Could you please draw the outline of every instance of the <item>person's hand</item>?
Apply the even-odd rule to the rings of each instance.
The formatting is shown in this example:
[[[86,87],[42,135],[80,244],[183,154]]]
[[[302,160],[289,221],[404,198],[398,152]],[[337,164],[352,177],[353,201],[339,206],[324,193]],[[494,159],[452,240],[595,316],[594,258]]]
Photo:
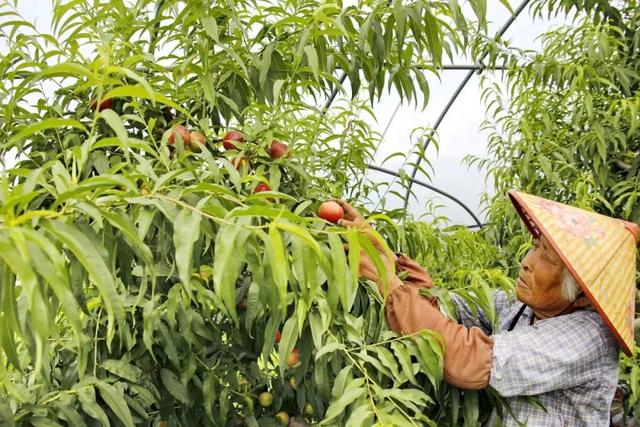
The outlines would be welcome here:
[[[362,250],[360,256],[360,264],[359,271],[360,277],[377,282],[381,294],[386,295],[396,286],[402,283],[400,279],[395,275],[395,262],[397,257],[395,253],[390,250],[384,241],[381,242],[373,229],[359,212],[344,200],[338,199],[331,199],[342,207],[344,211],[344,218],[338,221],[338,225],[345,227],[354,227],[367,237],[377,251],[385,268],[386,277],[381,278],[375,264],[371,258],[367,255],[366,251]],[[344,245],[347,250],[349,245]]]
[[[388,258],[395,262],[397,256],[384,247],[387,245],[380,241],[374,234],[374,230],[359,212],[347,202],[341,199],[331,199],[342,207],[344,211],[344,218],[338,221],[338,225],[345,227],[352,227],[357,229],[367,237],[382,256]]]
[[[330,199],[339,204],[343,208],[344,212],[344,217],[338,221],[338,225],[345,227],[352,227],[360,229],[364,229],[371,228],[362,215],[353,207],[347,202],[341,199]]]

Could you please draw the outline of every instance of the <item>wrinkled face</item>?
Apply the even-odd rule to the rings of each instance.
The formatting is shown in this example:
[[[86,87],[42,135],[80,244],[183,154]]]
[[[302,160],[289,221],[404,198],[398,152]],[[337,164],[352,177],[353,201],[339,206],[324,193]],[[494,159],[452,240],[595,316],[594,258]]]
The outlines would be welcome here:
[[[534,240],[535,246],[529,252],[522,261],[516,289],[517,298],[541,314],[552,316],[559,313],[571,303],[561,295],[563,263],[544,236],[542,238]]]

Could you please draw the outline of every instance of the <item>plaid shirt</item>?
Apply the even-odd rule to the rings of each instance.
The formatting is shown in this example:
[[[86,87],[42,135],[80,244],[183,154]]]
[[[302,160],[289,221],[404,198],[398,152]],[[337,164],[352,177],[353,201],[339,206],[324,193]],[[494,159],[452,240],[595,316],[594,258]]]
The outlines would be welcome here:
[[[527,307],[511,332],[506,330],[523,304],[502,291],[494,291],[494,302],[498,327],[495,331],[486,315],[479,310],[474,314],[467,303],[460,297],[452,295],[457,309],[458,321],[468,327],[477,326],[494,339],[492,370],[489,384],[509,403],[517,421],[504,408],[502,423],[495,409],[486,425],[491,426],[586,426],[593,427],[608,426],[610,408],[618,379],[618,346],[611,332],[597,313],[590,310],[583,310],[549,319],[539,320],[531,325],[533,310]],[[537,400],[545,409],[540,408],[536,403],[521,396],[530,396]]]

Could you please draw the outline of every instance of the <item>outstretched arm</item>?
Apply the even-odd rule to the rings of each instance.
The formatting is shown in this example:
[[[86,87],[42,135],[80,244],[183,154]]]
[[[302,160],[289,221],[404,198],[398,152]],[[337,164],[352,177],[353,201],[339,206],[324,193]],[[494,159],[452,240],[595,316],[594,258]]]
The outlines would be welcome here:
[[[403,283],[393,272],[383,280],[379,278],[371,260],[364,253],[361,257],[360,273],[362,277],[376,281],[382,295],[388,295],[386,302],[387,319],[391,329],[400,334],[413,334],[426,329],[438,332],[442,335],[444,346],[444,378],[448,383],[462,388],[477,389],[485,387],[489,382],[491,370],[493,340],[477,327],[468,328],[444,317],[436,307],[426,298],[419,294],[420,287],[433,287],[431,279],[424,269],[408,258],[391,260],[386,257],[385,253],[381,252],[381,257],[388,267],[394,268],[390,264],[395,261],[397,266],[399,261],[400,266],[409,270],[409,275],[415,284]],[[345,219],[341,220],[340,225],[351,226],[366,230],[369,226],[361,215],[346,202],[338,201],[345,211]]]
[[[492,357],[493,339],[477,327],[468,328],[444,317],[429,301],[418,293],[419,288],[404,284],[394,289],[386,301],[387,318],[390,328],[400,334],[412,334],[426,329],[436,331],[442,335],[444,346],[444,378],[447,383],[466,389],[477,389],[484,388],[489,382],[492,364]]]

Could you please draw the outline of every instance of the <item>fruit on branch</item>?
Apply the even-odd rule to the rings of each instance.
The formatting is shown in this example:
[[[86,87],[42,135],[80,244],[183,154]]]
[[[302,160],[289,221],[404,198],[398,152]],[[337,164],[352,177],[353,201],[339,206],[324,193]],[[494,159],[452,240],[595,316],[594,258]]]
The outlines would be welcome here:
[[[271,187],[267,184],[263,183],[261,183],[257,185],[254,190],[254,193],[257,193],[267,191],[271,191]]]
[[[293,390],[297,390],[298,386],[297,382],[295,378],[296,377],[291,377],[289,381],[290,385],[291,386]]]
[[[300,362],[300,351],[298,348],[294,348],[287,358],[286,364],[287,363],[288,368],[293,368],[298,366]]]
[[[275,336],[275,342],[279,344],[281,340],[282,336],[282,335],[280,330],[277,330]]]
[[[279,411],[275,416],[275,417],[281,425],[286,426],[289,424],[289,417],[288,413],[284,411]]]
[[[180,136],[185,147],[185,148],[189,145],[191,141],[191,137],[189,132],[187,128],[181,125],[177,125],[172,129],[168,139],[168,144],[172,145],[176,144],[175,143],[176,134]]]
[[[313,415],[315,412],[313,405],[311,403],[307,402],[304,408],[304,414],[309,415]]]
[[[259,402],[261,406],[265,408],[271,406],[273,402],[273,397],[272,393],[268,392],[264,392],[259,395]]]
[[[286,155],[288,151],[288,145],[285,143],[281,142],[277,140],[273,140],[269,148],[269,154],[272,160],[273,159],[278,159]]]
[[[247,378],[243,376],[242,375],[238,381],[239,386],[244,387],[246,387],[250,385],[250,384]]]
[[[244,133],[237,131],[233,130],[225,134],[223,138],[223,147],[227,150],[238,149],[242,147],[240,147],[244,142]]]
[[[96,110],[99,112],[106,109],[111,109],[113,106],[113,99],[111,98],[107,98],[102,100],[99,104],[97,99],[92,102],[91,107],[92,110]]]
[[[195,152],[199,152],[203,149],[201,148],[206,145],[206,138],[204,134],[198,131],[192,131],[190,134],[190,140],[189,149]]]
[[[333,201],[328,201],[321,204],[318,211],[318,216],[321,218],[333,223],[337,223],[341,219],[344,217],[344,211],[342,207],[337,203]]]

